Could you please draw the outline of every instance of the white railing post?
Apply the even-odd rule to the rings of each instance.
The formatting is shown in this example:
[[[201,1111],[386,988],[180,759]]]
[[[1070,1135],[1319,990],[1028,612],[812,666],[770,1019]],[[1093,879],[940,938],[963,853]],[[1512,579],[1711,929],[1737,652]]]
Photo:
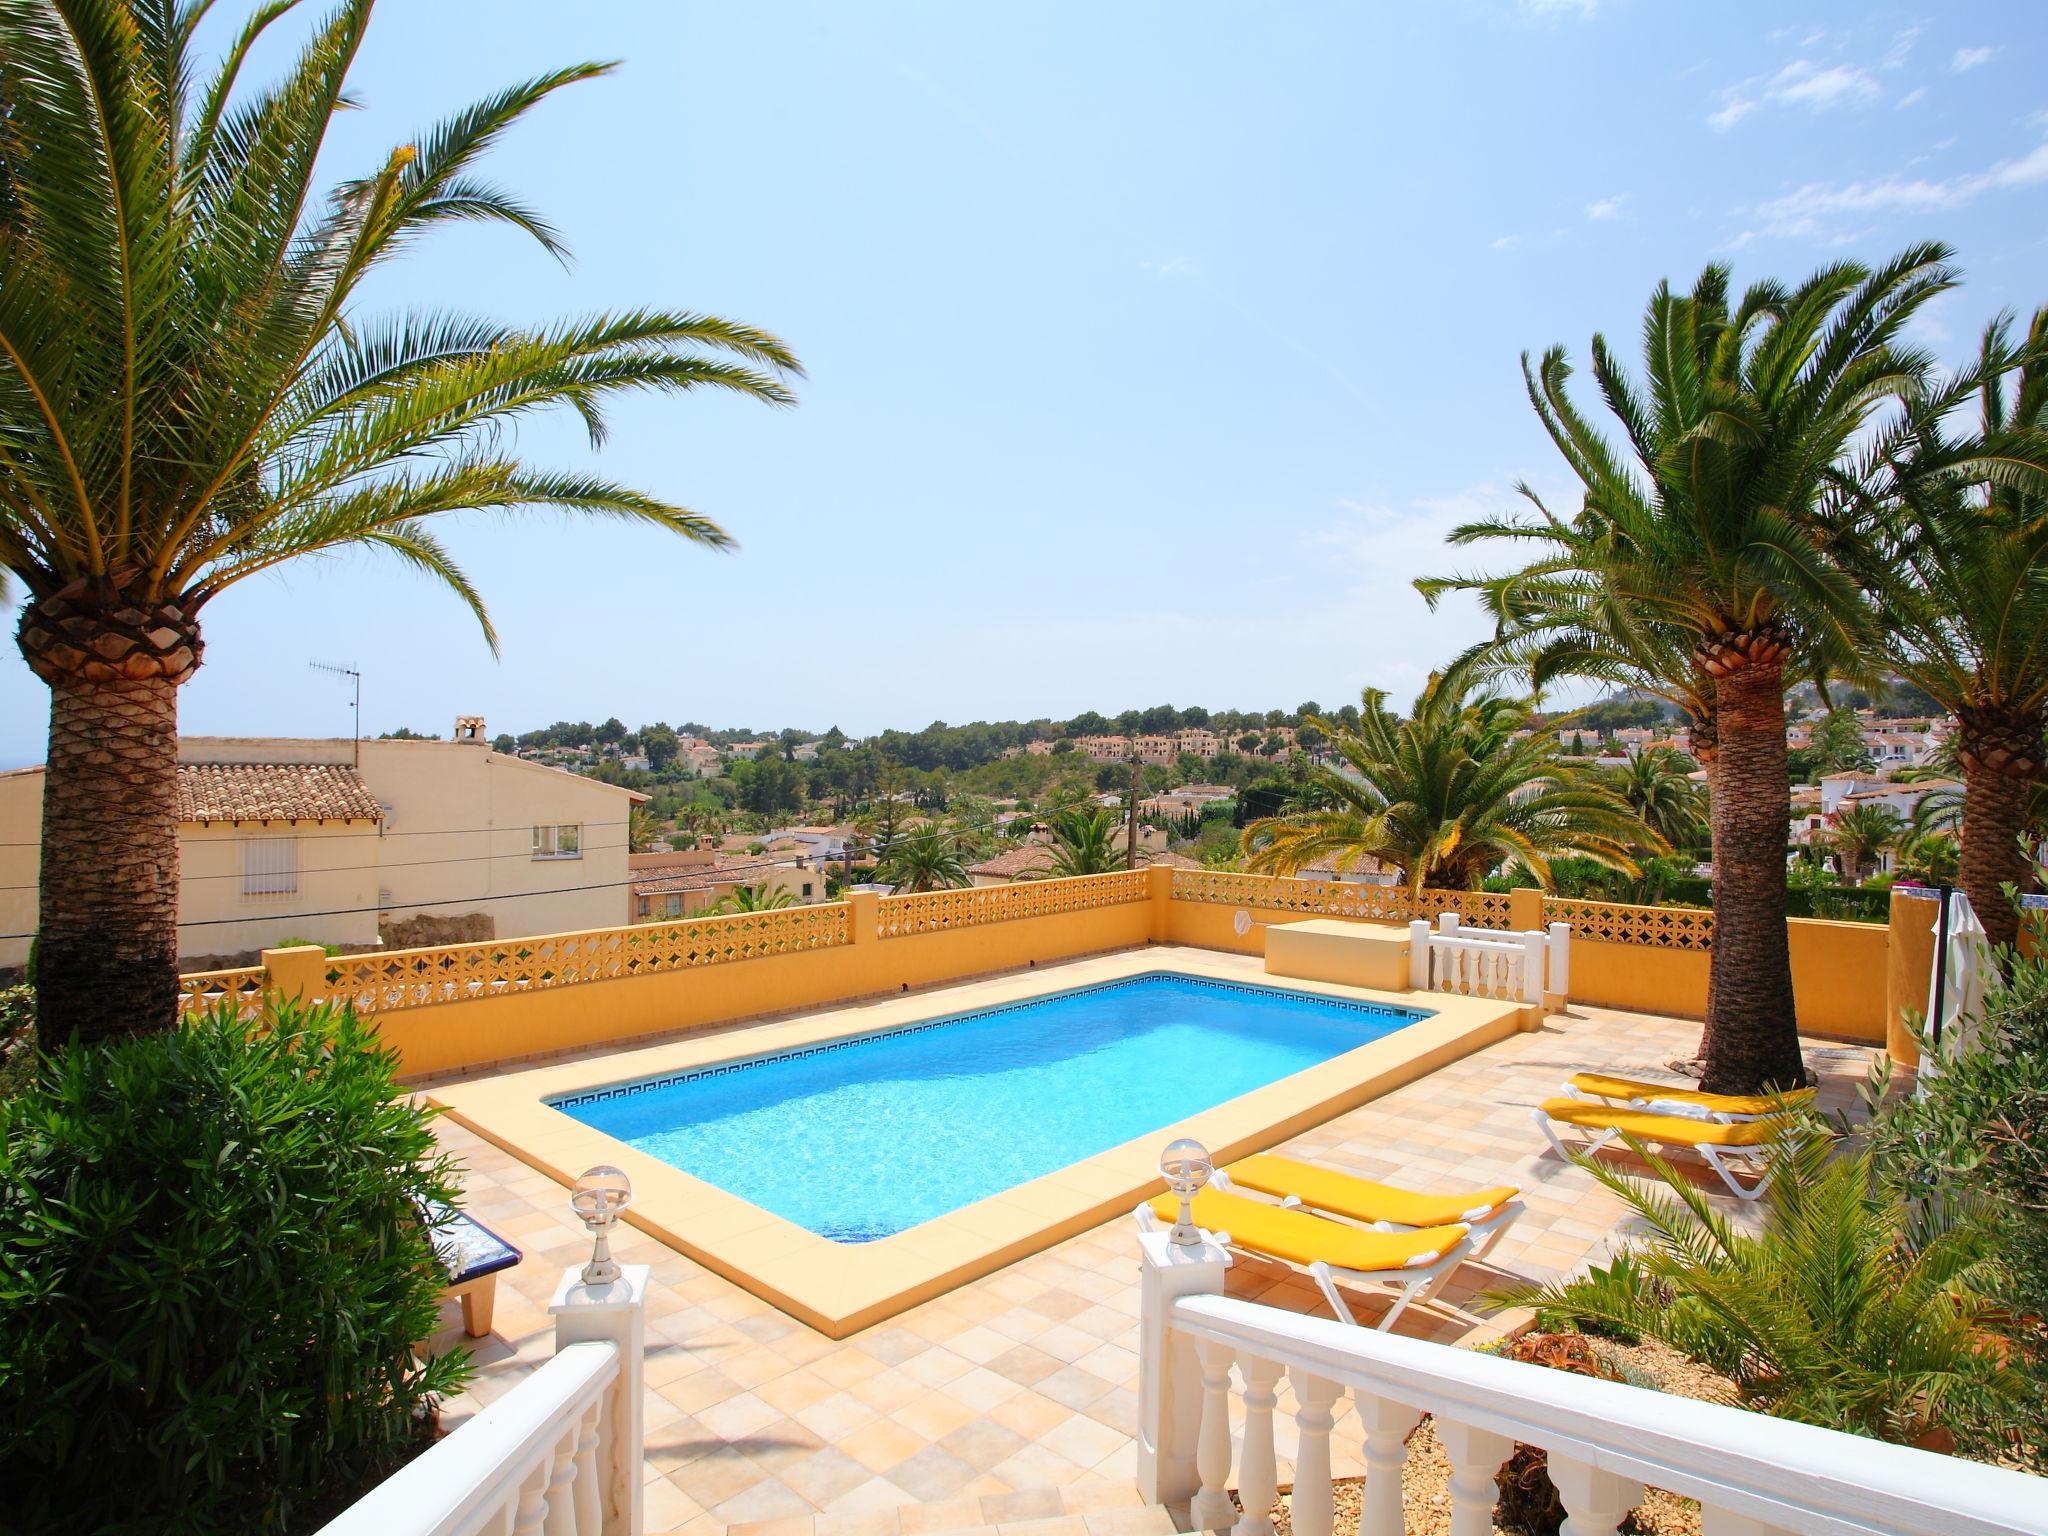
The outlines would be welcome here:
[[[1438,931],[1448,936],[1456,936],[1460,932],[1461,920],[1460,914],[1453,911],[1438,914]]]
[[[557,1353],[570,1344],[588,1341],[612,1342],[618,1353],[619,1371],[605,1394],[594,1467],[599,1496],[600,1536],[643,1536],[642,1479],[644,1444],[642,1393],[646,1295],[651,1268],[645,1265],[624,1265],[619,1279],[603,1286],[585,1286],[578,1267],[566,1270],[549,1307],[555,1319]],[[590,1508],[587,1495],[576,1500],[584,1509]]]
[[[1194,1294],[1223,1294],[1228,1253],[1206,1237],[1198,1247],[1179,1249],[1163,1231],[1140,1235],[1141,1289],[1139,1430],[1137,1438],[1137,1480],[1143,1502],[1153,1505],[1191,1501],[1200,1485],[1197,1457],[1203,1402],[1201,1367],[1194,1340],[1174,1333],[1169,1323],[1175,1299]]]
[[[1526,1004],[1539,1005],[1544,1001],[1544,982],[1547,939],[1543,931],[1531,930],[1521,936],[1524,952],[1522,963],[1522,980],[1520,1001]]]
[[[1423,1417],[1417,1409],[1386,1397],[1358,1392],[1353,1393],[1366,1436],[1364,1454],[1366,1471],[1359,1525],[1360,1536],[1403,1536],[1405,1529],[1403,1470],[1407,1454],[1406,1440]]]
[[[1277,1396],[1277,1385],[1284,1368],[1278,1362],[1249,1356],[1243,1363],[1245,1415],[1238,1485],[1243,1508],[1233,1536],[1273,1536],[1274,1527],[1270,1517],[1277,1491],[1273,1414]]]
[[[1228,1494],[1232,1457],[1229,1400],[1233,1352],[1229,1346],[1207,1341],[1199,1346],[1202,1390],[1201,1417],[1197,1443],[1198,1488],[1191,1503],[1190,1518],[1194,1529],[1215,1532],[1228,1531],[1234,1524],[1235,1509]]]
[[[1493,1528],[1492,1513],[1497,1500],[1496,1472],[1513,1452],[1513,1441],[1505,1436],[1439,1417],[1434,1421],[1437,1435],[1450,1464],[1451,1523],[1449,1536],[1489,1536]]]
[[[1340,1383],[1297,1368],[1289,1372],[1297,1403],[1296,1422],[1298,1435],[1293,1491],[1290,1502],[1291,1530],[1298,1536],[1331,1536],[1335,1512],[1331,1472],[1330,1436],[1334,1420],[1333,1407],[1344,1391]]]
[[[1411,986],[1414,990],[1431,990],[1431,926],[1426,920],[1416,919],[1409,922],[1410,946]]]
[[[1569,978],[1570,924],[1560,921],[1548,924],[1548,963],[1545,989],[1545,1002],[1550,1011],[1561,1011],[1569,1001]]]
[[[1546,1469],[1568,1514],[1559,1536],[1605,1536],[1613,1531],[1644,1496],[1644,1485],[1578,1460],[1551,1455]]]

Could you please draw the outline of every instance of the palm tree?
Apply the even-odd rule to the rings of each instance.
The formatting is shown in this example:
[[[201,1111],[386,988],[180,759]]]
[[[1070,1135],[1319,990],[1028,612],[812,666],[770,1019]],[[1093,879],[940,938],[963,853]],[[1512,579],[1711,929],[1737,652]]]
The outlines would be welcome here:
[[[1960,865],[1958,844],[1955,838],[1943,832],[1907,832],[1896,847],[1896,871],[1899,878],[1927,885],[1954,885],[1957,881]]]
[[[1533,716],[1531,702],[1490,695],[1473,696],[1473,670],[1464,664],[1430,677],[1406,721],[1389,711],[1383,690],[1365,689],[1357,728],[1316,717],[1342,767],[1315,764],[1308,773],[1307,807],[1254,821],[1242,833],[1248,871],[1288,875],[1330,856],[1342,872],[1369,858],[1405,869],[1410,888],[1474,889],[1499,866],[1513,864],[1546,890],[1552,886],[1550,859],[1577,855],[1632,876],[1640,872],[1630,853],[1639,847],[1666,853],[1668,846],[1593,769],[1562,761],[1553,732],[1524,733]]]
[[[1059,878],[1105,873],[1126,868],[1126,851],[1122,843],[1124,818],[1106,807],[1082,806],[1064,810],[1050,819],[1050,859],[1042,877]]]
[[[660,836],[660,824],[649,807],[643,804],[636,804],[630,808],[628,815],[628,849],[632,852],[642,851],[657,843]]]
[[[1866,867],[1875,865],[1885,852],[1897,845],[1908,824],[1898,813],[1885,806],[1865,802],[1845,806],[1828,819],[1828,839],[1837,856],[1843,877],[1850,883],[1860,885],[1865,877]]]
[[[970,884],[957,840],[951,832],[935,825],[901,833],[880,849],[876,879],[904,894],[963,887]]]
[[[795,896],[785,887],[738,885],[708,910],[707,915],[724,915],[778,910],[798,905]]]
[[[1694,759],[1670,746],[1651,746],[1630,754],[1626,766],[1608,771],[1607,783],[1666,843],[1676,847],[1695,843],[1707,827],[1707,796],[1702,784],[1691,776],[1698,769]]]
[[[2036,312],[2024,344],[2011,343],[2009,316],[1997,317],[1984,333],[1977,362],[1929,398],[1872,448],[1875,511],[1889,532],[1868,561],[1866,580],[1879,597],[1887,662],[1899,675],[1934,697],[1959,722],[1952,756],[1963,777],[1959,879],[1994,944],[2013,944],[2019,918],[2001,887],[2030,888],[2037,868],[2021,840],[2039,836],[2038,803],[2044,794],[2044,725],[2048,725],[2048,307]],[[1960,433],[1949,428],[1948,418],[1975,394],[1978,422]]]
[[[705,314],[642,309],[526,329],[435,311],[377,315],[360,300],[395,255],[437,226],[458,221],[506,224],[560,254],[558,234],[538,214],[475,174],[478,158],[542,99],[605,68],[573,65],[496,93],[321,194],[313,174],[370,17],[371,0],[338,0],[274,88],[244,89],[243,66],[298,0],[261,6],[208,74],[193,42],[205,0],[13,0],[0,9],[0,563],[26,588],[18,645],[53,694],[41,851],[38,1010],[44,1041],[171,1027],[177,1015],[177,689],[201,663],[201,610],[232,583],[306,554],[357,547],[383,551],[452,588],[496,644],[481,597],[429,526],[436,514],[550,508],[647,523],[713,549],[732,542],[708,517],[597,476],[535,469],[511,455],[508,427],[545,406],[568,406],[601,442],[609,398],[631,391],[715,388],[786,404],[796,359],[775,336]]]
[[[1861,439],[1889,403],[1927,392],[1932,361],[1899,345],[1900,332],[1920,306],[1955,282],[1944,247],[1919,245],[1879,269],[1835,263],[1795,288],[1759,282],[1732,304],[1726,268],[1709,266],[1688,295],[1658,286],[1645,325],[1646,386],[1629,376],[1601,336],[1593,339],[1593,375],[1626,440],[1618,451],[1571,399],[1562,347],[1523,367],[1537,415],[1585,488],[1578,512],[1560,516],[1524,487],[1535,516],[1478,521],[1453,531],[1454,543],[1503,538],[1534,546],[1536,558],[1513,575],[1424,583],[1430,596],[1457,587],[1479,589],[1511,624],[1525,592],[1543,625],[1563,611],[1620,656],[1662,656],[1677,664],[1663,680],[1674,691],[1711,688],[1715,940],[1703,1053],[1709,1088],[1734,1093],[1803,1082],[1790,973],[1784,852],[1790,810],[1783,700],[1788,680],[1822,654],[1847,670],[1872,649],[1874,626],[1851,566],[1857,529],[1841,512]]]

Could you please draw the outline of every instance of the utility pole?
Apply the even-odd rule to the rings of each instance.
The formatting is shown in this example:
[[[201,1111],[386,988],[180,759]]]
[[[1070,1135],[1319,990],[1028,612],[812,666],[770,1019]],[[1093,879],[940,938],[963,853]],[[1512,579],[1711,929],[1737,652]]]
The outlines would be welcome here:
[[[1137,755],[1134,747],[1131,768],[1131,778],[1127,822],[1127,869],[1135,869],[1137,865],[1137,813],[1142,771],[1142,758]]]
[[[360,713],[362,673],[356,668],[320,662],[310,662],[309,666],[313,669],[353,679],[352,734],[352,766],[360,768]]]

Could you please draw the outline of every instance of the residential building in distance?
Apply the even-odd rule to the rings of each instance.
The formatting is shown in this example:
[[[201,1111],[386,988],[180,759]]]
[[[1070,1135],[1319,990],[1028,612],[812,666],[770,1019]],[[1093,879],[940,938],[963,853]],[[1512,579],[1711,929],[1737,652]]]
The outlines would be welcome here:
[[[809,904],[825,900],[825,871],[809,855],[728,853],[706,837],[693,849],[629,855],[631,878],[626,902],[627,922],[639,923],[678,919],[701,914],[744,886],[766,893],[785,893],[793,904]]]
[[[492,751],[478,728],[448,741],[190,737],[179,740],[180,956],[189,961],[248,955],[289,938],[363,951],[387,943],[426,944],[571,931],[614,924],[627,875],[627,813],[645,795]],[[0,933],[28,934],[36,925],[43,770],[39,765],[0,776]],[[0,965],[21,966],[29,951],[26,937],[0,940]]]

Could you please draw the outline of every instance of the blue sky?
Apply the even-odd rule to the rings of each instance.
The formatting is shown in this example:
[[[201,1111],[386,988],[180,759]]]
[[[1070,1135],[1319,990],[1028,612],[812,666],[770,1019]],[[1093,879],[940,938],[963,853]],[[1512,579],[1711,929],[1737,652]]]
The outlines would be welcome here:
[[[619,58],[620,71],[550,102],[497,154],[491,173],[552,215],[576,252],[568,271],[507,233],[458,230],[421,247],[383,282],[380,300],[534,320],[637,304],[710,309],[784,334],[811,373],[794,411],[706,397],[625,404],[598,466],[720,519],[743,546],[729,558],[620,526],[477,518],[443,530],[491,601],[505,644],[494,662],[461,606],[430,584],[373,555],[317,561],[236,588],[207,609],[208,662],[182,696],[188,733],[345,733],[347,689],[308,661],[361,665],[367,729],[445,730],[459,711],[517,731],[564,716],[869,729],[1151,705],[1334,706],[1371,682],[1404,694],[1478,630],[1468,610],[1426,614],[1407,580],[1460,563],[1440,542],[1448,524],[1509,505],[1515,479],[1565,489],[1521,393],[1518,352],[1562,340],[1581,358],[1595,329],[1632,340],[1652,285],[1726,259],[1743,282],[1935,236],[1956,245],[1970,281],[1926,317],[1921,339],[1959,357],[1993,311],[2048,303],[2048,9],[2034,3],[1885,7],[1594,0],[1468,0],[1413,6],[528,3],[512,0],[383,0],[327,158],[335,175],[369,166],[434,118],[499,85],[575,58]],[[39,760],[48,698],[9,648],[0,668],[0,760]],[[548,464],[590,460],[577,431],[551,420],[520,428],[522,450]]]

